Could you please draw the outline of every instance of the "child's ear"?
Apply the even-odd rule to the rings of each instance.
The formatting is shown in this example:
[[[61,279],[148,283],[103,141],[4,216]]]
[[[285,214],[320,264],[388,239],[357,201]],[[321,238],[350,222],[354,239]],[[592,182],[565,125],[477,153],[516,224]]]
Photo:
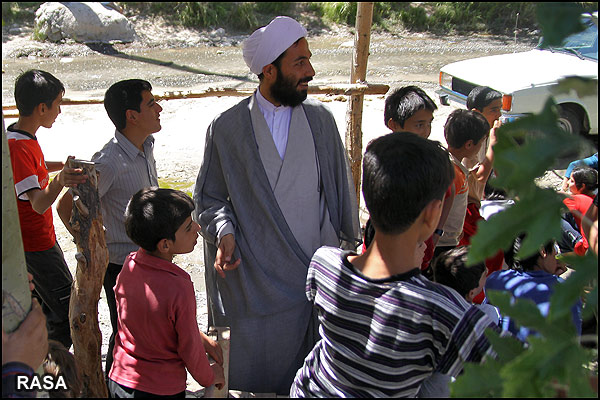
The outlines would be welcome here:
[[[166,253],[168,252],[170,248],[170,244],[168,239],[164,238],[158,242],[158,243],[156,247],[158,252],[161,253]]]
[[[432,201],[423,209],[423,222],[428,230],[431,229],[432,233],[437,226],[441,213],[442,204],[442,200],[438,199]]]
[[[476,144],[472,141],[474,140],[469,140],[464,144],[464,148],[468,150],[474,146]]]

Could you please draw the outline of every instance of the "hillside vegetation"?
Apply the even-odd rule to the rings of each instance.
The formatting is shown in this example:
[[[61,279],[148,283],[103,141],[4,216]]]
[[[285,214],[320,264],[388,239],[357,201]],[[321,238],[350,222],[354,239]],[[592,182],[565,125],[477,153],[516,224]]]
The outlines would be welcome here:
[[[171,24],[204,29],[225,28],[228,32],[249,33],[255,29],[268,23],[274,16],[283,15],[294,17],[304,24],[313,28],[326,28],[333,23],[354,26],[357,3],[353,2],[114,2],[127,16],[140,15],[164,17]],[[535,14],[535,3],[521,2],[375,2],[373,19],[374,29],[385,31],[407,30],[417,32],[429,32],[437,34],[457,33],[462,34],[474,32],[496,34],[513,35],[516,28],[520,32],[530,32],[537,29]],[[42,2],[2,2],[2,19],[3,25],[18,23],[33,23],[34,13]],[[591,7],[597,9],[597,3],[585,3]]]

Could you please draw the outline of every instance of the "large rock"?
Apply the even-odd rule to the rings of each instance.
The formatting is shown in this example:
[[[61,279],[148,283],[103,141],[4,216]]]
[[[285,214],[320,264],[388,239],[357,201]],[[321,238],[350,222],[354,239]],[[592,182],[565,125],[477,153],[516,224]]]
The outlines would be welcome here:
[[[78,42],[132,42],[135,36],[135,32],[132,25],[126,17],[110,7],[107,3],[93,2],[47,2],[42,4],[36,12],[35,25],[39,37],[55,42],[68,38],[72,39]]]

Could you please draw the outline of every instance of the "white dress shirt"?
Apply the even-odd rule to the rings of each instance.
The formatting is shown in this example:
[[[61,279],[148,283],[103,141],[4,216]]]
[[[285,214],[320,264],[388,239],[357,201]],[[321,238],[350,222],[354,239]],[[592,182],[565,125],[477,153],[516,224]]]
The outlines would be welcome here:
[[[263,97],[258,88],[256,91],[256,97],[258,105],[266,121],[281,159],[283,160],[285,155],[287,144],[292,111],[292,107],[286,106],[276,106]]]

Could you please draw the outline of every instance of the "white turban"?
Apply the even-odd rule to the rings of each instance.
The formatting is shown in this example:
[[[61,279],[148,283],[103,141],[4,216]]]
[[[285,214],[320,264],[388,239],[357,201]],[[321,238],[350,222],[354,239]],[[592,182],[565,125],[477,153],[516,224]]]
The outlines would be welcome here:
[[[261,74],[263,67],[273,62],[294,43],[299,39],[307,35],[306,29],[293,19],[285,16],[279,16],[274,19],[266,26],[258,29],[243,42],[243,57],[250,70],[257,75]]]

